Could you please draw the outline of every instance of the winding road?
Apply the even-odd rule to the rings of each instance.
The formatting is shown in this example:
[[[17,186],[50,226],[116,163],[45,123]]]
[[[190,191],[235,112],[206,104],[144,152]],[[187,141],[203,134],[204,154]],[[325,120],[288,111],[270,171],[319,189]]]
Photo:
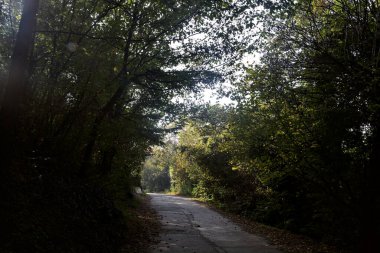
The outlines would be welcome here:
[[[162,229],[160,236],[160,243],[154,246],[150,250],[151,253],[167,252],[168,253],[186,252],[193,253],[212,253],[214,252],[221,253],[282,253],[269,245],[264,238],[245,232],[237,225],[209,208],[187,198],[176,196],[161,194],[155,194],[151,193],[151,204],[161,217]]]

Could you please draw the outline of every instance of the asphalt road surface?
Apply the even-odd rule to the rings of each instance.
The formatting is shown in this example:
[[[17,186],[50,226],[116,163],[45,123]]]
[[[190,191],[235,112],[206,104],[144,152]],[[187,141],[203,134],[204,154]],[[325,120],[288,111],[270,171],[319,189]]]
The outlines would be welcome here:
[[[238,225],[220,215],[216,212],[198,203],[187,198],[162,194],[150,194],[152,207],[156,210],[161,217],[162,229],[160,236],[160,243],[154,246],[150,250],[151,253],[165,252],[168,253],[186,252],[193,253],[210,253],[214,252],[223,253],[280,253],[280,251],[269,245],[264,238],[242,231]]]

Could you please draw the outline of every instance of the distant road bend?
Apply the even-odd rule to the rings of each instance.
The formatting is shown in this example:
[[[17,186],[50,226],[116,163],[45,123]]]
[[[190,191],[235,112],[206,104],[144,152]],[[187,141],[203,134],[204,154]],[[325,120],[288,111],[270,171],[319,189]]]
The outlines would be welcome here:
[[[282,253],[269,245],[264,238],[242,231],[239,226],[219,214],[200,204],[187,198],[162,194],[152,194],[149,195],[152,197],[151,204],[161,217],[162,229],[160,236],[160,243],[152,247],[150,251],[152,253],[164,252],[171,253],[189,252],[190,253],[211,253],[215,252],[220,253]]]

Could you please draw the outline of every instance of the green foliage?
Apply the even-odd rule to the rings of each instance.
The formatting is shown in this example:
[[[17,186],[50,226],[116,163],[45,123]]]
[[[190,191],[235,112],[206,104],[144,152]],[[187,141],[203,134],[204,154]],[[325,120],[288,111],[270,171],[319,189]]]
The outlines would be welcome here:
[[[164,148],[155,147],[152,151],[152,155],[147,158],[144,165],[141,175],[142,180],[141,182],[143,189],[149,192],[160,192],[169,191],[170,187],[170,181],[169,170],[172,163],[173,157],[175,154],[175,143],[167,142]]]
[[[131,202],[133,187],[141,185],[149,191],[173,191],[212,200],[227,208],[280,227],[349,246],[357,244],[360,252],[374,252],[380,225],[378,214],[380,209],[379,174],[380,141],[379,48],[379,7],[376,1],[324,0],[280,1],[221,0],[139,1],[63,0],[57,1],[14,1],[4,0],[0,2],[0,169],[0,229],[1,251],[22,252],[27,248],[32,252],[116,252],[128,227],[118,210]],[[150,148],[160,144],[167,131],[166,124],[183,120],[184,105],[172,98],[198,91],[219,81],[227,76],[233,86],[232,96],[236,101],[236,107],[205,106],[189,118],[179,134],[178,144],[169,142],[162,148]],[[238,60],[246,53],[252,53],[255,48],[262,52],[261,62],[254,66],[242,66]],[[32,22],[37,17],[36,31],[16,27],[27,15]],[[38,13],[22,11],[23,2],[35,7],[40,2]],[[35,38],[21,41],[22,35]]]
[[[301,2],[297,7],[293,17],[270,24],[276,32],[271,36],[272,43],[268,43],[261,65],[249,70],[247,80],[239,86],[240,102],[235,122],[239,122],[233,130],[240,144],[235,150],[245,151],[238,157],[245,157],[253,166],[251,170],[257,172],[264,185],[271,188],[274,192],[267,206],[281,217],[282,221],[266,216],[268,212],[262,211],[262,218],[270,222],[319,237],[339,239],[344,244],[366,239],[361,248],[374,248],[374,241],[370,242],[371,234],[378,234],[379,226],[378,217],[373,216],[373,209],[379,209],[378,191],[372,179],[379,177],[374,166],[377,161],[377,135],[378,123],[371,120],[379,113],[369,109],[379,103],[373,96],[376,92],[378,68],[374,67],[375,61],[371,52],[376,45],[367,42],[372,41],[374,34],[372,21],[357,22],[356,15],[364,18],[367,12],[345,1],[343,6],[330,2],[311,10],[308,2]],[[355,28],[362,31],[357,35]]]
[[[194,175],[189,172],[194,165],[193,163],[189,162],[189,158],[187,154],[185,153],[180,153],[176,155],[172,165],[171,165],[170,169],[171,187],[171,191],[179,194],[186,195],[191,195],[193,190],[193,181],[190,177],[190,175]]]
[[[380,199],[380,192],[377,183],[380,178],[378,169],[379,159],[379,70],[378,66],[379,48],[378,38],[379,6],[372,1],[299,1],[280,12],[275,11],[263,17],[262,39],[260,43],[263,55],[259,64],[245,68],[246,75],[234,84],[235,88],[233,96],[237,103],[236,108],[206,107],[204,111],[189,120],[188,125],[180,131],[178,150],[171,174],[175,180],[173,186],[185,193],[215,201],[226,208],[239,212],[270,224],[285,228],[362,252],[376,252],[378,247]]]
[[[2,0],[0,4],[0,126],[0,181],[2,197],[0,227],[1,240],[0,251],[21,252],[27,249],[31,252],[116,252],[126,235],[117,233],[126,229],[123,219],[117,210],[131,203],[133,188],[140,185],[141,175],[150,190],[169,190],[170,163],[163,162],[166,158],[154,157],[142,175],[143,163],[151,146],[159,144],[167,131],[164,127],[170,119],[178,120],[184,105],[174,102],[174,97],[199,90],[220,80],[221,76],[210,67],[222,59],[226,62],[233,62],[236,55],[228,55],[242,46],[232,33],[227,34],[216,32],[212,24],[217,23],[238,33],[236,18],[249,16],[239,14],[255,5],[248,1],[238,5],[225,1],[184,0],[176,1],[105,1],[101,0],[19,1]],[[201,44],[191,38],[196,34],[206,35]],[[147,174],[156,174],[159,179],[153,182],[146,181]],[[41,211],[41,222],[35,222],[37,211]],[[48,244],[61,235],[56,246]],[[16,248],[17,241],[26,243]],[[17,29],[21,21],[25,29]],[[22,22],[27,16],[32,22]],[[29,29],[35,19],[37,25]],[[79,224],[75,230],[75,220]],[[28,39],[21,40],[25,34]],[[64,244],[65,240],[73,243]]]

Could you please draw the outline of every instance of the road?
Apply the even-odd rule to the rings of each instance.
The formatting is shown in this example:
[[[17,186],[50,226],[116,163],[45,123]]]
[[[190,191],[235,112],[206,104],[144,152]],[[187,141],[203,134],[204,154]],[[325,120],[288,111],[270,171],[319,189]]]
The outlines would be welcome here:
[[[162,229],[160,236],[160,243],[154,246],[150,250],[151,253],[157,253],[161,252],[172,253],[182,252],[187,253],[210,253],[214,252],[221,253],[280,253],[280,251],[269,245],[264,238],[245,232],[237,225],[209,208],[187,198],[162,194],[150,194],[152,207],[156,210],[161,217]]]

